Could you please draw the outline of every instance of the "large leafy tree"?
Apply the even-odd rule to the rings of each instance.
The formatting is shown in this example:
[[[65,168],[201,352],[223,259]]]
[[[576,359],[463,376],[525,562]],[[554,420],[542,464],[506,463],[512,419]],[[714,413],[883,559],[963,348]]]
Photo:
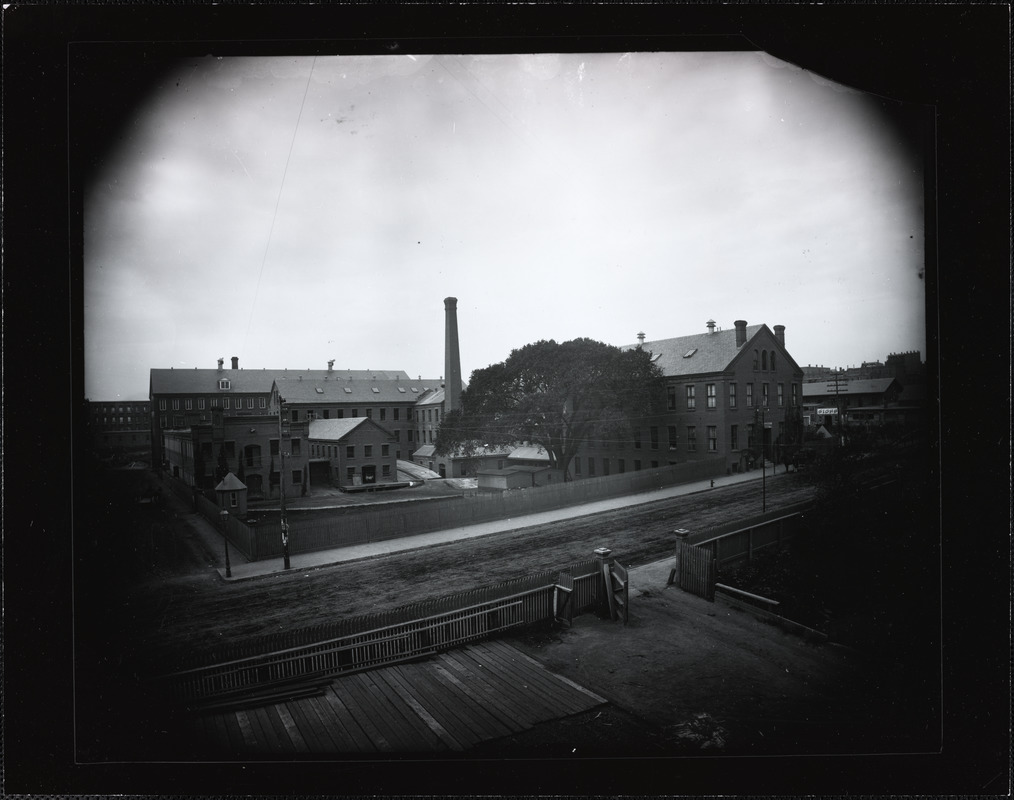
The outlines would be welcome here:
[[[435,450],[443,455],[456,451],[468,457],[483,447],[511,447],[526,444],[539,445],[548,453],[552,467],[566,471],[579,448],[590,440],[630,438],[642,419],[656,411],[662,390],[662,372],[652,363],[649,352],[639,349],[625,351],[584,337],[560,344],[553,340],[533,343],[512,351],[507,360],[473,372],[467,388],[461,393],[461,406],[447,415],[440,428]]]

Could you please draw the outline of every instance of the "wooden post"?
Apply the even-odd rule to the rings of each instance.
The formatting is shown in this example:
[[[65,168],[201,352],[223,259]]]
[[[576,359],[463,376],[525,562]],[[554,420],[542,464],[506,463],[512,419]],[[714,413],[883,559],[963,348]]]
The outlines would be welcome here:
[[[599,596],[596,606],[600,612],[604,612],[608,609],[611,618],[615,620],[615,610],[612,597],[610,576],[609,571],[611,550],[609,548],[602,547],[595,549],[594,553],[599,564],[599,570],[601,578],[598,585],[601,587],[606,597]]]
[[[680,528],[674,530],[677,540],[677,544],[675,554],[675,561],[674,566],[670,573],[666,586],[678,583],[681,564],[682,552],[682,543],[686,542],[689,532],[687,529]]]

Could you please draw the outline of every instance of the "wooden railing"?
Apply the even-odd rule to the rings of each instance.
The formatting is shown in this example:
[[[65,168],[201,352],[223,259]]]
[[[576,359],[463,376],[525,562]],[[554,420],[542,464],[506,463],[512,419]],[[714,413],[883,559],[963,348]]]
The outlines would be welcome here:
[[[343,620],[339,626],[349,632],[321,638],[322,628],[291,634],[281,639],[274,637],[205,656],[207,662],[160,677],[177,703],[194,706],[320,678],[371,669],[418,658],[525,625],[553,619],[559,602],[557,585],[562,572],[548,572],[379,615]],[[570,614],[579,614],[594,606],[603,595],[601,561],[588,561],[562,571],[570,575],[572,583],[569,600]]]

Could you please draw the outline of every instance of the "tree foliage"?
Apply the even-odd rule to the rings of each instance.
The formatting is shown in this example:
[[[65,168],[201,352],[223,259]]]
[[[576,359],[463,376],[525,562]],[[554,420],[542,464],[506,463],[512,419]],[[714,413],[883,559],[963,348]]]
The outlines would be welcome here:
[[[649,352],[639,349],[625,351],[585,337],[560,344],[553,340],[543,340],[512,351],[507,360],[473,372],[467,388],[461,394],[461,407],[448,414],[441,426],[436,445],[438,454],[457,452],[470,457],[483,447],[514,447],[528,444],[540,446],[548,453],[552,467],[566,471],[579,448],[590,440],[631,438],[634,423],[656,410],[662,391],[662,373],[651,361]]]

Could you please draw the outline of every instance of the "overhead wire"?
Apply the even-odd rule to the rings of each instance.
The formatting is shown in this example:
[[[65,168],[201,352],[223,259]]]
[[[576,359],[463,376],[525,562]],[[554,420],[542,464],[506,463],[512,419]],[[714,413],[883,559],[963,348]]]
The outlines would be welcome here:
[[[247,329],[244,339],[244,349],[249,336],[256,308],[261,283],[282,196],[292,154],[314,69],[317,56],[313,56],[310,69],[290,143],[276,200],[262,258],[260,269],[255,287],[255,294],[251,306]]]

